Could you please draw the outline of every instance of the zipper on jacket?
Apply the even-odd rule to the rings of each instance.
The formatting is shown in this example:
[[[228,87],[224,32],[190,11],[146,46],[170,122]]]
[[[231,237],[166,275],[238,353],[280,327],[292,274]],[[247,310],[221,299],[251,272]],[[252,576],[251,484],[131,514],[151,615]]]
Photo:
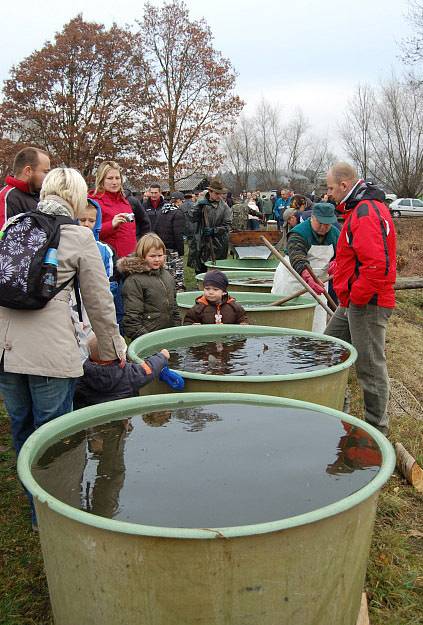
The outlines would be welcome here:
[[[168,295],[168,292],[165,284],[160,276],[159,275],[159,279],[165,291],[166,298],[168,306],[169,312],[169,317],[171,316],[170,311],[170,303]]]

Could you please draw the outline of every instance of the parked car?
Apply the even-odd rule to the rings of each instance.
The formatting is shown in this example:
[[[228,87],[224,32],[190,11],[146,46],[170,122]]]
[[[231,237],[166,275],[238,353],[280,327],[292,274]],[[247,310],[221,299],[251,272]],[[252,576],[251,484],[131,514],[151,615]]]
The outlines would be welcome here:
[[[399,199],[392,201],[389,207],[391,213],[393,217],[410,216],[423,216],[423,201],[418,199],[410,198],[397,198]]]
[[[393,201],[397,200],[397,195],[396,195],[392,193],[385,193],[385,201],[389,206]]]

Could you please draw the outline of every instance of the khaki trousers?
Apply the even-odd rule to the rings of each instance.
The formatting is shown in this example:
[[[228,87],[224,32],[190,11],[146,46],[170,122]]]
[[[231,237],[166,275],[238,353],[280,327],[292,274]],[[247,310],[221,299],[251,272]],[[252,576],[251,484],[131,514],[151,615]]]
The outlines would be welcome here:
[[[388,434],[388,420],[387,409],[389,397],[389,383],[385,352],[385,339],[387,322],[392,313],[392,309],[369,304],[364,306],[357,306],[351,303],[348,308],[338,307],[334,315],[326,327],[325,334],[342,339],[352,344],[358,352],[358,357],[355,365],[358,379],[363,391],[365,410],[365,419],[383,433]]]

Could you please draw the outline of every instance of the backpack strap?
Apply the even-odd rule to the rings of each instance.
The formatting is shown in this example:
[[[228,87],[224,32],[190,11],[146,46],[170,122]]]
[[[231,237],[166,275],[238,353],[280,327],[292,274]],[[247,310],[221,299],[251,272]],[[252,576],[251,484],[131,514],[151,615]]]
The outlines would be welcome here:
[[[78,312],[79,320],[82,324],[83,320],[82,311],[82,305],[79,284],[79,280],[76,272],[70,279],[64,282],[61,286],[56,289],[55,294],[56,295],[62,291],[67,286],[74,280],[74,286],[75,298]],[[70,217],[61,215],[47,215],[50,217],[54,218],[57,225],[55,235],[52,241],[51,246],[57,249],[60,241],[60,225],[70,224],[71,225],[76,225],[76,221]]]
[[[74,286],[75,296],[79,320],[82,324],[83,321],[82,310],[82,303],[81,299],[80,290],[79,279],[77,274],[75,274],[74,279]]]

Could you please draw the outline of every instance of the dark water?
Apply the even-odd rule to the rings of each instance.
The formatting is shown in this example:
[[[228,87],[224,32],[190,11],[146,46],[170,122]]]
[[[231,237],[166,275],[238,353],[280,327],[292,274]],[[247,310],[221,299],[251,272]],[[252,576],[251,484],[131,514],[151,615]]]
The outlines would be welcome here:
[[[318,370],[333,366],[345,361],[349,355],[349,350],[334,342],[295,335],[280,335],[248,336],[234,335],[221,338],[223,342],[209,341],[193,342],[188,346],[181,346],[170,350],[170,356],[169,367],[179,370],[204,374],[225,375],[278,375]]]
[[[309,410],[275,407],[222,404],[137,415],[128,420],[113,422],[72,435],[48,449],[33,470],[34,476],[43,488],[64,502],[97,515],[141,524],[174,527],[223,527],[274,521],[316,509],[334,502],[358,490],[373,479],[379,469],[381,461],[380,452],[366,432],[327,415]]]

